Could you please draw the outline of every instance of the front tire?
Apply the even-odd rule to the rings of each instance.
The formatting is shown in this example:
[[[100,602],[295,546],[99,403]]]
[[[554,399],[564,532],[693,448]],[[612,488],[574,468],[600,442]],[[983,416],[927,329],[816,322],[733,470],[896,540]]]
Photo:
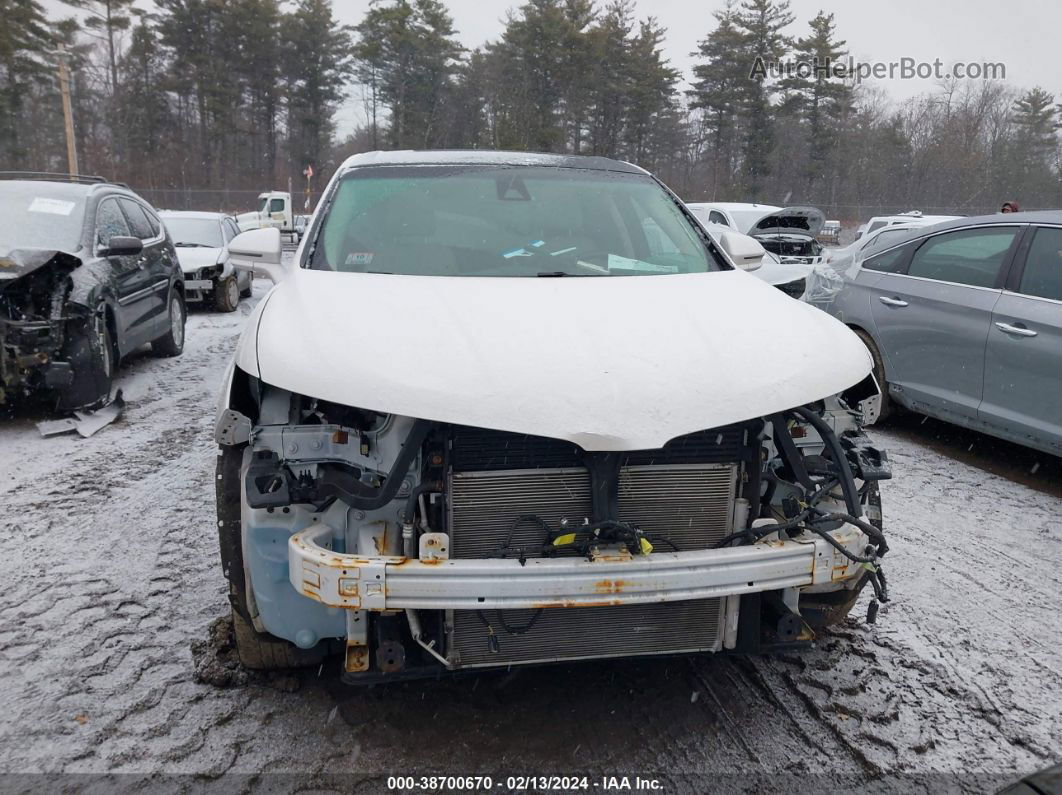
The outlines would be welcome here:
[[[890,397],[888,383],[885,379],[885,371],[882,357],[876,345],[870,335],[860,329],[853,329],[854,333],[862,340],[870,353],[873,361],[873,374],[880,390],[880,397],[864,400],[861,405],[864,413],[864,425],[869,426],[886,420],[893,414],[894,406]]]
[[[112,333],[108,324],[105,310],[101,307],[92,319],[86,323],[81,333],[74,334],[64,348],[63,356],[75,364],[74,382],[59,393],[58,408],[63,411],[78,410],[95,410],[109,403],[117,362],[117,357]]]
[[[170,299],[167,317],[168,327],[166,333],[152,342],[152,350],[157,356],[170,357],[180,355],[184,348],[186,315],[183,301],[178,292],[172,292]]]
[[[238,308],[241,292],[235,275],[230,276],[217,281],[214,286],[214,302],[216,309],[222,312],[234,312]]]

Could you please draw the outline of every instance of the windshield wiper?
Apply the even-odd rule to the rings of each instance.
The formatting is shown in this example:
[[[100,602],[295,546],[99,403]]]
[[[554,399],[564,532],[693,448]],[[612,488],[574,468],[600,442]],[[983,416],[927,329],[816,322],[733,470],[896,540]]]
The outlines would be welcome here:
[[[540,272],[536,274],[537,277],[544,278],[576,277],[587,275],[585,274],[579,274],[562,271],[549,271],[545,272]]]
[[[174,245],[176,247],[197,247],[212,248],[214,247],[206,244],[191,242],[175,242]]]

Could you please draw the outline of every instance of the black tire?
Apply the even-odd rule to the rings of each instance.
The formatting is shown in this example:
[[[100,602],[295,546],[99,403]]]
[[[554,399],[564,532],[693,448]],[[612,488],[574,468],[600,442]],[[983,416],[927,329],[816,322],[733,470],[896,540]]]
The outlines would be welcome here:
[[[234,639],[241,664],[250,670],[277,670],[311,666],[321,663],[327,655],[327,644],[319,643],[314,649],[303,649],[285,640],[254,629],[249,614],[242,550],[240,475],[243,447],[222,447],[219,451],[216,470],[216,503],[218,522],[219,548],[224,576],[228,582]]]
[[[93,318],[85,323],[80,329],[72,330],[63,350],[63,357],[72,363],[74,371],[73,383],[59,392],[58,408],[63,411],[99,409],[109,401],[118,361],[116,348],[105,310],[101,307]]]
[[[258,632],[247,619],[234,610],[232,614],[233,635],[240,662],[246,668],[254,670],[280,670],[313,666],[322,663],[326,656],[326,650],[323,643],[310,650],[302,649],[289,642],[266,633]]]
[[[895,406],[890,398],[888,384],[885,378],[885,371],[882,357],[876,345],[868,333],[860,329],[852,329],[855,333],[864,343],[873,358],[873,375],[878,384],[881,393],[876,416],[872,415],[867,417],[864,423],[866,425],[872,425],[886,420],[893,414]]]
[[[224,279],[220,279],[214,284],[213,298],[216,309],[222,312],[234,312],[238,307],[241,293],[238,286],[236,275],[232,275]]]
[[[252,298],[252,287],[248,286],[246,289],[242,290],[240,294],[242,298]]]
[[[159,356],[168,357],[180,355],[184,347],[186,316],[185,305],[179,293],[173,292],[170,296],[167,317],[167,329],[166,333],[151,343],[153,353]]]

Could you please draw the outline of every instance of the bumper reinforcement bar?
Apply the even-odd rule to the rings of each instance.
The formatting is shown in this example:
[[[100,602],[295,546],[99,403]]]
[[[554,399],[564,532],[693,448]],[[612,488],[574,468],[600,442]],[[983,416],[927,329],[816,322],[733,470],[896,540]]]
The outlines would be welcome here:
[[[330,548],[334,530],[324,525],[316,525],[291,535],[288,545],[289,580],[297,592],[329,606],[366,610],[423,609],[520,609],[546,607],[602,606],[709,598],[821,584],[856,578],[862,570],[818,536],[728,548],[631,556],[624,551],[600,555],[592,560],[582,557],[534,558],[523,561],[502,558],[424,560],[333,552]],[[860,530],[846,526],[831,533],[849,551],[861,554],[869,540]]]

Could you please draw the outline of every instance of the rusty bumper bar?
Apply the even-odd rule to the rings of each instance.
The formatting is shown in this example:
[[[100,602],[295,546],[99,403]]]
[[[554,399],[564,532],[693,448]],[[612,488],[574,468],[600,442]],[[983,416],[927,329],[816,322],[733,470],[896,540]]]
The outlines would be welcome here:
[[[710,598],[826,583],[857,577],[861,570],[819,537],[710,550],[655,553],[644,556],[611,553],[589,561],[585,558],[528,558],[523,565],[516,559],[453,559],[427,561],[397,557],[377,557],[340,553],[328,549],[334,532],[328,526],[316,525],[290,536],[288,548],[290,582],[298,592],[325,605],[364,610],[421,609],[511,609],[549,607],[600,606]],[[869,539],[857,529],[846,527],[832,532],[835,538],[850,551],[861,554]]]

